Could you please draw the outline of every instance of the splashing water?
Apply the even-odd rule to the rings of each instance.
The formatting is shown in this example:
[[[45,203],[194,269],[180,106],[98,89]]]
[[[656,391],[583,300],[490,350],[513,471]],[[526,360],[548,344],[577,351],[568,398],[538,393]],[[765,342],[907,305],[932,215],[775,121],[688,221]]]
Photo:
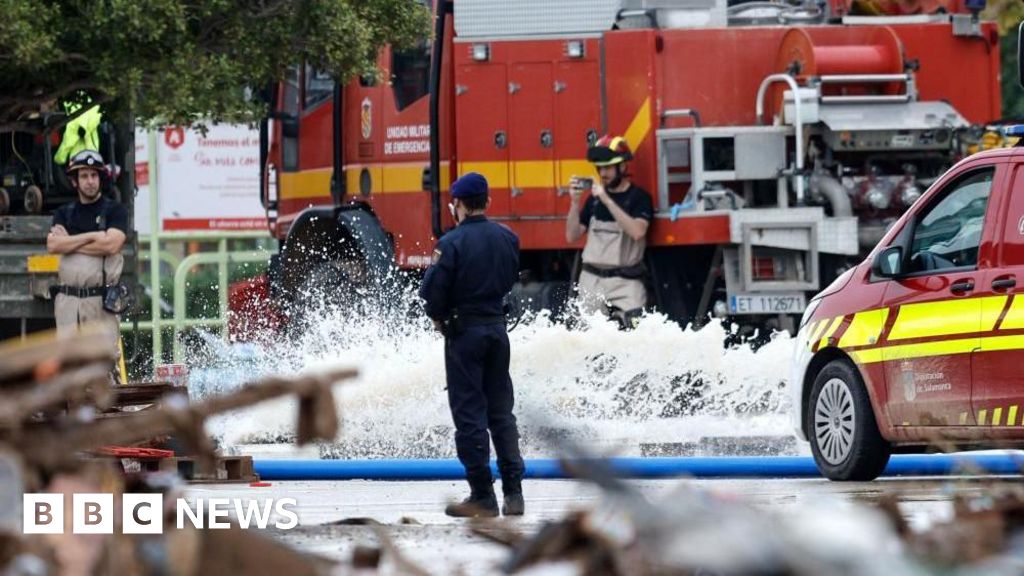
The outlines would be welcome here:
[[[639,455],[652,447],[699,445],[702,438],[746,436],[790,437],[788,394],[785,389],[793,340],[783,332],[756,351],[746,346],[724,348],[726,330],[715,322],[699,330],[683,329],[658,313],[645,316],[634,331],[624,332],[600,316],[585,317],[581,327],[570,329],[543,313],[526,318],[510,333],[512,352],[511,369],[525,456],[550,456],[557,450],[550,438],[569,437],[604,454]],[[335,388],[343,428],[336,442],[318,447],[324,458],[454,457],[453,429],[445,389],[443,339],[416,310],[416,297],[409,291],[391,311],[355,317],[327,307],[309,315],[302,334],[287,344],[233,346],[220,351],[218,364],[192,369],[191,390],[194,398],[230,390],[243,382],[271,372],[286,373],[339,365],[358,366],[361,376]],[[279,400],[211,420],[209,430],[224,446],[291,442],[296,416],[294,400]]]

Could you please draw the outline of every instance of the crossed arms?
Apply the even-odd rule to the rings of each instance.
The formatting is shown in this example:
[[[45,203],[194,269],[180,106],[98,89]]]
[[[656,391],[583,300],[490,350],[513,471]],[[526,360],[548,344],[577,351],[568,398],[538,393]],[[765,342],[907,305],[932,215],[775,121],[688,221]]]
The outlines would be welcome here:
[[[91,232],[73,235],[69,235],[64,226],[58,224],[52,227],[47,237],[47,251],[54,254],[61,254],[78,253],[96,256],[103,256],[116,254],[120,252],[126,240],[126,235],[122,231],[115,228],[111,228],[104,231]]]

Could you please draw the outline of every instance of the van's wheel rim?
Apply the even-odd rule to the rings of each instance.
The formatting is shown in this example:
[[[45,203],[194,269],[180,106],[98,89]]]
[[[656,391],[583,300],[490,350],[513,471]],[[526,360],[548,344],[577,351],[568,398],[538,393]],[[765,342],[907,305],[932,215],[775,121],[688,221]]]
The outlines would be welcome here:
[[[847,459],[852,448],[855,431],[855,414],[853,397],[848,385],[842,379],[832,378],[825,383],[817,399],[814,414],[814,428],[818,449],[824,459],[832,465],[839,465]]]

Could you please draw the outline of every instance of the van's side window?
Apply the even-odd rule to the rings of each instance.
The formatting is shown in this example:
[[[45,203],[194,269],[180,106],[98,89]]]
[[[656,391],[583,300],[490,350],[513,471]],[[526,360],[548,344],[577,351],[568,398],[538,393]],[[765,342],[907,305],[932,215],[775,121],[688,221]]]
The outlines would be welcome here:
[[[993,167],[969,174],[948,186],[947,190],[918,217],[912,240],[910,270],[914,272],[934,271],[977,266],[979,248],[983,230],[984,220],[994,173]]]

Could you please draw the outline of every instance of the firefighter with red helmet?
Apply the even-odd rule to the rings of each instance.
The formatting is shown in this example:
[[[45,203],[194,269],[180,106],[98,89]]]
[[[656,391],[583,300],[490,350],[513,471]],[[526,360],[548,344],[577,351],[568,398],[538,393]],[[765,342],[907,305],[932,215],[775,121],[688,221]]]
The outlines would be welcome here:
[[[578,285],[586,309],[592,310],[601,307],[625,327],[634,327],[646,302],[644,256],[647,232],[653,215],[653,204],[650,194],[630,181],[627,164],[634,157],[624,137],[604,135],[588,149],[587,158],[597,169],[599,180],[573,177],[570,183],[571,201],[566,224],[566,240],[573,243],[586,233],[586,239],[582,255],[582,268]],[[589,189],[590,196],[582,201],[583,192]]]
[[[113,339],[112,344],[116,355],[119,330],[118,313],[123,306],[127,295],[119,283],[123,267],[122,249],[125,243],[128,226],[128,214],[124,206],[102,194],[104,180],[108,178],[107,168],[101,155],[93,150],[83,150],[74,155],[68,162],[66,170],[70,182],[77,192],[78,199],[59,208],[54,212],[52,226],[47,238],[47,251],[61,256],[58,272],[59,285],[51,288],[54,298],[55,316],[58,333],[68,333],[87,323],[103,325]]]

